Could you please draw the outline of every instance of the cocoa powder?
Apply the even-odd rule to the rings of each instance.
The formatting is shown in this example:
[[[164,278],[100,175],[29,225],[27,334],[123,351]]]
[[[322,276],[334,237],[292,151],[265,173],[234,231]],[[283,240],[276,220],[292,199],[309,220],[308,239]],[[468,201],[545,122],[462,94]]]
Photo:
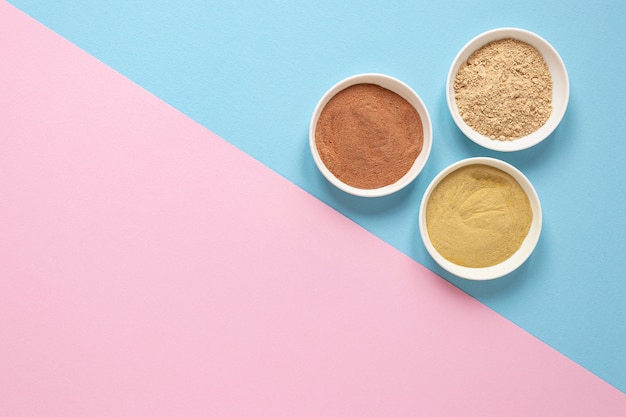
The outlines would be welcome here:
[[[333,175],[346,184],[361,189],[375,189],[395,183],[407,173],[422,150],[423,142],[423,128],[421,119],[415,108],[407,101],[396,93],[374,84],[357,84],[340,91],[327,103],[321,113],[316,126],[315,140],[318,152],[323,162]]]

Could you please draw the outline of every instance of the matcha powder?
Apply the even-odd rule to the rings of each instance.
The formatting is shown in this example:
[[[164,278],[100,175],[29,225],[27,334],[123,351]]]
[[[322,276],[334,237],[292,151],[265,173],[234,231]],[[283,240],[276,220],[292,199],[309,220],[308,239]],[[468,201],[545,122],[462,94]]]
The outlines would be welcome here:
[[[426,224],[429,237],[434,247],[444,258],[458,265],[477,268],[493,266],[504,261],[513,255],[521,246],[530,229],[533,216],[528,196],[517,181],[502,170],[487,165],[477,164],[462,167],[446,176],[434,189],[428,201],[426,209]]]

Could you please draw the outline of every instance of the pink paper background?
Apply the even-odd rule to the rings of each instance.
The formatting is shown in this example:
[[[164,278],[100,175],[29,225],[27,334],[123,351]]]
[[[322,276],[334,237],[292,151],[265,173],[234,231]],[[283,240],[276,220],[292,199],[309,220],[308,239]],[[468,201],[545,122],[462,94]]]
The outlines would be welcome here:
[[[0,1],[0,127],[0,416],[403,416],[426,415],[449,416],[626,416],[626,396],[219,138],[7,4]]]

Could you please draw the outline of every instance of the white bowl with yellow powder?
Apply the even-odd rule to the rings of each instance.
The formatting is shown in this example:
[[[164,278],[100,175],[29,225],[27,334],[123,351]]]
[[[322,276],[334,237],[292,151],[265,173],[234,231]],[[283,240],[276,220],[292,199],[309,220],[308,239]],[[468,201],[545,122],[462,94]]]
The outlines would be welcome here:
[[[348,193],[363,197],[378,197],[395,193],[410,184],[422,170],[428,160],[432,143],[432,128],[429,114],[422,100],[412,88],[398,79],[383,74],[365,73],[349,77],[335,84],[322,96],[314,110],[309,127],[309,145],[315,163],[321,173],[331,184]]]
[[[542,223],[541,207],[536,191],[528,179],[512,165],[494,158],[477,157],[462,160],[449,166],[437,175],[427,188],[420,206],[419,219],[420,232],[425,247],[434,260],[445,270],[459,277],[475,280],[491,280],[508,274],[523,264],[532,253],[539,239]]]
[[[559,54],[545,39],[527,30],[515,28],[499,28],[482,33],[468,42],[455,57],[448,74],[446,92],[448,106],[452,117],[459,128],[469,139],[486,148],[504,152],[523,150],[541,142],[555,130],[564,116],[569,101],[569,80],[565,66]]]

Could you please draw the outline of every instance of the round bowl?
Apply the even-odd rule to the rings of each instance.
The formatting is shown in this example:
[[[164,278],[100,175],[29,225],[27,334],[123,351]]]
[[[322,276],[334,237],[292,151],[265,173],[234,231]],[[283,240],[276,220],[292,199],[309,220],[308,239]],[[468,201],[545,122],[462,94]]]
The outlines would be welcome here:
[[[363,197],[378,197],[395,193],[408,185],[418,176],[427,162],[432,146],[432,127],[430,117],[426,107],[421,99],[413,89],[398,79],[386,75],[373,73],[366,73],[349,77],[337,83],[324,94],[316,106],[311,119],[309,130],[309,142],[312,155],[316,165],[324,177],[336,187],[350,194]],[[423,130],[423,144],[422,149],[408,172],[395,183],[374,189],[363,189],[354,187],[341,181],[326,167],[319,154],[316,144],[316,126],[321,113],[327,103],[339,92],[355,84],[374,84],[394,92],[411,104],[417,111],[421,119]]]
[[[510,273],[523,264],[532,253],[539,239],[542,225],[542,215],[540,203],[537,193],[531,183],[518,169],[507,163],[497,159],[485,157],[475,157],[462,160],[452,164],[440,172],[432,181],[427,188],[422,199],[419,212],[419,227],[422,240],[429,254],[443,269],[459,277],[472,280],[489,280],[501,277]],[[457,265],[443,257],[435,248],[431,242],[426,224],[426,208],[433,190],[446,176],[462,167],[476,164],[489,165],[505,172],[512,176],[520,185],[528,197],[533,216],[529,231],[518,250],[512,256],[500,263],[489,267],[475,268]]]
[[[526,149],[540,143],[554,131],[561,121],[565,113],[569,98],[569,82],[565,65],[556,50],[545,40],[539,36],[529,31],[516,28],[499,28],[482,33],[471,40],[462,48],[455,58],[449,71],[447,80],[446,91],[447,103],[453,119],[459,128],[469,139],[486,148],[497,151],[508,152]],[[529,135],[517,139],[506,141],[492,139],[477,132],[464,122],[458,110],[454,92],[454,82],[459,68],[470,56],[474,52],[490,42],[506,38],[513,38],[531,45],[541,53],[550,71],[553,83],[552,104],[553,108],[550,116],[544,125]]]

